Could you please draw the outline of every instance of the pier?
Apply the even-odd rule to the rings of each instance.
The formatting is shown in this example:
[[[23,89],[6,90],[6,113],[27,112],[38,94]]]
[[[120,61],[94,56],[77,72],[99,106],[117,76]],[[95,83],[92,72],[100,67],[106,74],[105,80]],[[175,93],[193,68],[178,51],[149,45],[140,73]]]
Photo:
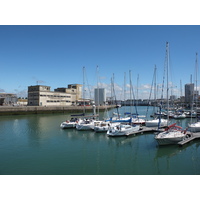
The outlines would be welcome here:
[[[200,139],[200,132],[198,132],[194,133],[196,132],[192,133],[191,131],[191,137],[186,138],[183,140],[179,142],[178,141],[178,145],[182,146],[196,139]]]
[[[148,132],[152,133],[153,132],[160,132],[164,131],[164,127],[162,127],[159,129],[156,128],[158,127],[147,127],[145,126],[141,127],[142,128],[138,131],[135,131],[131,133],[124,135],[127,136],[133,135],[134,136],[138,134],[142,134]]]
[[[36,114],[43,114],[62,113],[78,113],[83,112],[83,109],[85,109],[87,113],[88,112],[93,112],[93,106],[85,106],[85,108],[83,108],[83,106],[0,106],[0,116],[3,115],[17,115]],[[101,106],[95,108],[97,109],[102,110],[110,109],[116,107],[113,105],[109,105],[105,106]]]

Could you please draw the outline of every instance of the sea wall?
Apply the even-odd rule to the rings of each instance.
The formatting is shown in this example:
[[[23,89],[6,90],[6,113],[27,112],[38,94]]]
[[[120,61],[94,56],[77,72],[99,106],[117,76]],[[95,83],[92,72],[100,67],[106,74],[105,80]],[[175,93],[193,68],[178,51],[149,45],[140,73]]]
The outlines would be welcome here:
[[[51,106],[47,107],[43,106],[0,106],[0,115],[13,115],[32,114],[36,114],[55,113],[79,113],[83,112],[83,106],[66,106],[62,107],[58,106]],[[113,106],[99,106],[99,110],[102,111],[102,110],[114,108],[115,106],[111,105]],[[91,106],[86,106],[84,110],[89,111],[93,112],[93,107]],[[98,108],[96,106],[96,112]]]

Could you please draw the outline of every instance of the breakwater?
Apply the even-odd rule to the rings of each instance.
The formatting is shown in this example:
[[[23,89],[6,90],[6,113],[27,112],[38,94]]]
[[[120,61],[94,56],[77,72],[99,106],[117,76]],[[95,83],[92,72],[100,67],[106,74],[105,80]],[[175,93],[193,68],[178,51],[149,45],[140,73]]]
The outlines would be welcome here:
[[[0,106],[0,115],[14,115],[33,114],[40,114],[57,113],[78,113],[83,112],[83,106],[48,106],[27,106]],[[115,107],[114,105],[110,105],[108,106],[102,106],[96,107],[96,111],[98,108],[101,112],[102,111],[106,109],[110,109]],[[93,111],[93,106],[86,106],[85,109],[87,111]]]

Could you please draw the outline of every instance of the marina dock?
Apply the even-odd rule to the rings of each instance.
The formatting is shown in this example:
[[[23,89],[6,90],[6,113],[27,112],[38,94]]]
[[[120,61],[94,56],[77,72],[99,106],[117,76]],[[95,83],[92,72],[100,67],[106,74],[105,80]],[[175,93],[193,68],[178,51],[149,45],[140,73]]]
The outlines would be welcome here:
[[[140,127],[142,128],[138,131],[133,132],[128,134],[126,134],[126,136],[130,136],[131,135],[136,136],[137,134],[141,134],[149,132],[149,133],[156,132],[160,132],[164,131],[164,128],[166,127],[161,127],[161,129],[157,129],[157,127],[150,127],[142,126],[144,127]]]
[[[178,142],[178,145],[182,146],[196,139],[200,139],[200,132],[192,133],[191,131],[191,137],[187,138],[182,141]]]

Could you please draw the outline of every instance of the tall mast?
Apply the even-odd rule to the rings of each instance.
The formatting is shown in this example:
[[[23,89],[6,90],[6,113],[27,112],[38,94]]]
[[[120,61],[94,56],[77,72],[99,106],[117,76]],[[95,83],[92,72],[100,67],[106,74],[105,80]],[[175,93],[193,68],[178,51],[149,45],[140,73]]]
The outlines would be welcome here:
[[[129,70],[129,74],[130,84],[130,103],[131,101],[130,106],[130,112],[132,116],[132,103],[133,105],[132,96],[132,87],[131,74],[131,70]]]
[[[138,94],[139,82],[139,75],[138,73],[137,80],[137,107],[138,105]]]
[[[156,96],[156,92],[157,94],[156,89],[157,89],[156,86],[156,74],[157,68],[155,64],[154,73],[154,113],[155,115],[155,110]]]
[[[99,114],[99,71],[98,64],[96,69],[97,71],[97,100],[98,112],[98,116]]]
[[[85,67],[83,67],[83,94],[84,108],[84,115],[85,113]]]
[[[167,41],[166,45],[166,49],[167,59],[167,113],[168,111],[167,118],[168,122],[169,120],[169,44]]]
[[[197,80],[198,76],[197,78],[198,72],[198,53],[196,53],[196,58],[195,65],[195,69],[196,81],[195,88],[196,92],[195,90],[196,94],[195,96],[196,98],[196,106],[197,108],[198,98],[197,83]]]
[[[126,99],[126,72],[124,72],[124,111],[125,113],[126,103],[125,105]]]

